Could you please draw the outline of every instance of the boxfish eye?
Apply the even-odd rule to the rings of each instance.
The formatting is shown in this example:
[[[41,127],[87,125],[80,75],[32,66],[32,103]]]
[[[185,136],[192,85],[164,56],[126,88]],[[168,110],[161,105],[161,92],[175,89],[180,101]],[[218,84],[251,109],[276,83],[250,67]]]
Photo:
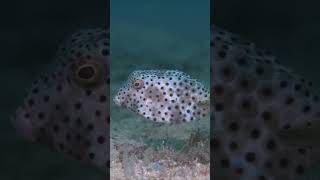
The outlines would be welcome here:
[[[136,79],[138,80],[134,80],[132,83],[133,88],[134,88],[138,90],[142,88],[144,84],[143,81],[144,80]]]
[[[82,85],[92,85],[98,82],[101,78],[101,69],[98,64],[88,63],[84,64],[83,64],[76,68],[75,73],[75,78],[78,83]]]

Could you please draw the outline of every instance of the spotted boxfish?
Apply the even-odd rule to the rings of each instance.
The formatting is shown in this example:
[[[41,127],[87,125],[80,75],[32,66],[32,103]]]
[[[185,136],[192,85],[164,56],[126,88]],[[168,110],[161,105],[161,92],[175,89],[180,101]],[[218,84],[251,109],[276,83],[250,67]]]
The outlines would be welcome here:
[[[206,89],[203,84],[196,80],[191,78],[190,76],[180,71],[174,70],[139,70],[131,73],[126,83],[119,90],[117,94],[114,98],[114,101],[118,106],[123,107],[140,115],[154,122],[167,123],[177,123],[194,121],[206,116],[209,112],[209,103],[210,97],[209,90]]]
[[[290,180],[302,175],[319,161],[319,143],[320,117],[319,98],[313,84],[288,68],[280,65],[276,57],[265,51],[256,47],[253,43],[217,27],[212,24],[211,29],[211,106],[211,120],[213,135],[211,142],[213,169],[213,179],[225,180],[243,179],[248,180]]]

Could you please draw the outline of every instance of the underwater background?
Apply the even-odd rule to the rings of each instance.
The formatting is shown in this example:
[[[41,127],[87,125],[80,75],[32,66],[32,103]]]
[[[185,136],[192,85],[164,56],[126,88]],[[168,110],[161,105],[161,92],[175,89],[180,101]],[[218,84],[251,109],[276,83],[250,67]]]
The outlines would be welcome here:
[[[210,17],[209,12],[209,0],[198,1],[190,0],[184,1],[183,7],[180,0],[151,1],[145,0],[134,1],[122,0],[111,2],[110,30],[111,48],[110,68],[111,98],[110,106],[111,114],[111,130],[110,134],[111,138],[111,161],[117,160],[122,152],[118,147],[126,143],[128,149],[137,146],[145,146],[154,148],[158,148],[163,144],[175,151],[187,144],[191,134],[200,128],[201,141],[206,142],[207,153],[209,149],[210,124],[209,116],[199,121],[185,124],[173,125],[154,125],[154,123],[138,115],[123,108],[117,107],[112,100],[121,86],[123,86],[130,74],[135,70],[178,70],[183,72],[198,80],[208,88],[210,83],[210,52],[209,41],[210,37],[209,26]],[[117,171],[111,168],[111,177],[116,176]],[[209,159],[209,153],[206,154],[207,163]]]
[[[52,180],[59,179],[63,180],[82,179],[104,179],[94,170],[83,166],[74,161],[66,160],[61,154],[52,152],[46,147],[28,143],[18,136],[8,120],[10,116],[21,102],[26,88],[30,87],[32,81],[38,78],[40,74],[50,68],[58,44],[77,29],[106,26],[108,22],[107,14],[108,4],[104,1],[92,1],[74,0],[64,1],[60,0],[52,1],[18,1],[14,0],[3,2],[0,8],[1,31],[0,35],[1,45],[1,77],[1,98],[0,129],[1,133],[0,166],[0,180],[43,179]],[[314,82],[316,86],[320,86],[319,70],[320,14],[318,10],[320,2],[315,0],[304,1],[300,0],[270,0],[266,1],[246,0],[239,1],[229,0],[215,0],[212,21],[217,25],[242,36],[256,43],[259,47],[268,49],[280,59],[281,63],[290,67]],[[142,58],[140,53],[135,53],[142,42],[134,41],[133,53],[137,58],[122,58],[128,60],[136,60],[129,62],[115,62],[114,67],[124,74],[112,74],[112,83],[119,84],[112,87],[113,93],[131,71],[137,68],[154,68],[153,64],[149,66],[150,58]],[[201,56],[201,49],[205,51],[202,47],[194,46],[192,42],[191,46],[186,45],[189,55],[180,62],[175,68],[183,70],[204,83],[208,83],[208,79],[205,75],[208,71],[201,68],[200,62],[191,57],[192,53],[196,57]],[[167,38],[158,34],[163,34],[160,24],[165,22],[158,20],[154,20],[149,16],[149,21],[154,21],[154,26],[147,30],[141,26],[142,22],[134,29],[152,40],[156,37],[165,41],[172,41],[168,36],[173,36],[174,42],[179,42],[182,35],[169,35],[165,33]],[[192,19],[203,12],[199,10],[184,11],[183,25],[189,30],[195,29],[200,24]],[[171,59],[166,54],[160,53],[157,66],[165,68],[173,68]],[[317,166],[305,179],[320,179],[319,169]],[[153,0],[147,3],[156,3],[171,7],[170,0],[163,1]],[[169,13],[165,12],[161,13],[169,19],[174,17],[175,13],[174,9]],[[123,116],[132,117],[130,113],[111,107],[115,112],[122,111]],[[132,1],[127,1],[121,6],[130,9]],[[119,12],[119,14],[134,16],[131,11]],[[166,47],[174,52],[178,50],[172,47]],[[200,73],[192,70],[194,68],[205,72]],[[167,26],[178,27],[177,24],[171,24]],[[137,122],[140,126],[142,122],[137,118]],[[191,6],[187,0],[185,6]],[[125,42],[127,38],[118,38]],[[189,61],[192,65],[182,62]],[[119,23],[118,27],[126,25]],[[180,58],[187,52],[181,53]],[[194,40],[186,39],[190,43]]]

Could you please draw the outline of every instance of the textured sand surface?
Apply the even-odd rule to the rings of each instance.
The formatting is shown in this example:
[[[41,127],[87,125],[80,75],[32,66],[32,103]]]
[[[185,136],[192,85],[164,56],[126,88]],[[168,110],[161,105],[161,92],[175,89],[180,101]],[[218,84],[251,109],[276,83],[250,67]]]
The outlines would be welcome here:
[[[135,179],[144,180],[144,179],[153,180],[159,179],[163,180],[167,179],[174,180],[210,180],[210,164],[202,164],[198,162],[194,161],[191,166],[178,166],[176,161],[166,160],[146,164],[142,160],[138,160],[132,163],[132,166],[129,171],[131,179]],[[124,175],[126,170],[123,166],[123,164],[119,161],[111,161],[111,170],[112,172],[110,178],[114,180],[125,180],[129,178]]]

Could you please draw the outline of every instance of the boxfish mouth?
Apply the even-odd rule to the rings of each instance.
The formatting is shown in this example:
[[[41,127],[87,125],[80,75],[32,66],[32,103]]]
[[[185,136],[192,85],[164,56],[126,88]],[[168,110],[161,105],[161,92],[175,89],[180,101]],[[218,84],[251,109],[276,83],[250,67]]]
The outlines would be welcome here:
[[[31,142],[35,142],[35,137],[33,133],[33,129],[32,125],[31,120],[28,114],[24,111],[22,107],[19,107],[16,111],[11,119],[10,119],[13,126],[16,130],[18,134],[27,140]]]

